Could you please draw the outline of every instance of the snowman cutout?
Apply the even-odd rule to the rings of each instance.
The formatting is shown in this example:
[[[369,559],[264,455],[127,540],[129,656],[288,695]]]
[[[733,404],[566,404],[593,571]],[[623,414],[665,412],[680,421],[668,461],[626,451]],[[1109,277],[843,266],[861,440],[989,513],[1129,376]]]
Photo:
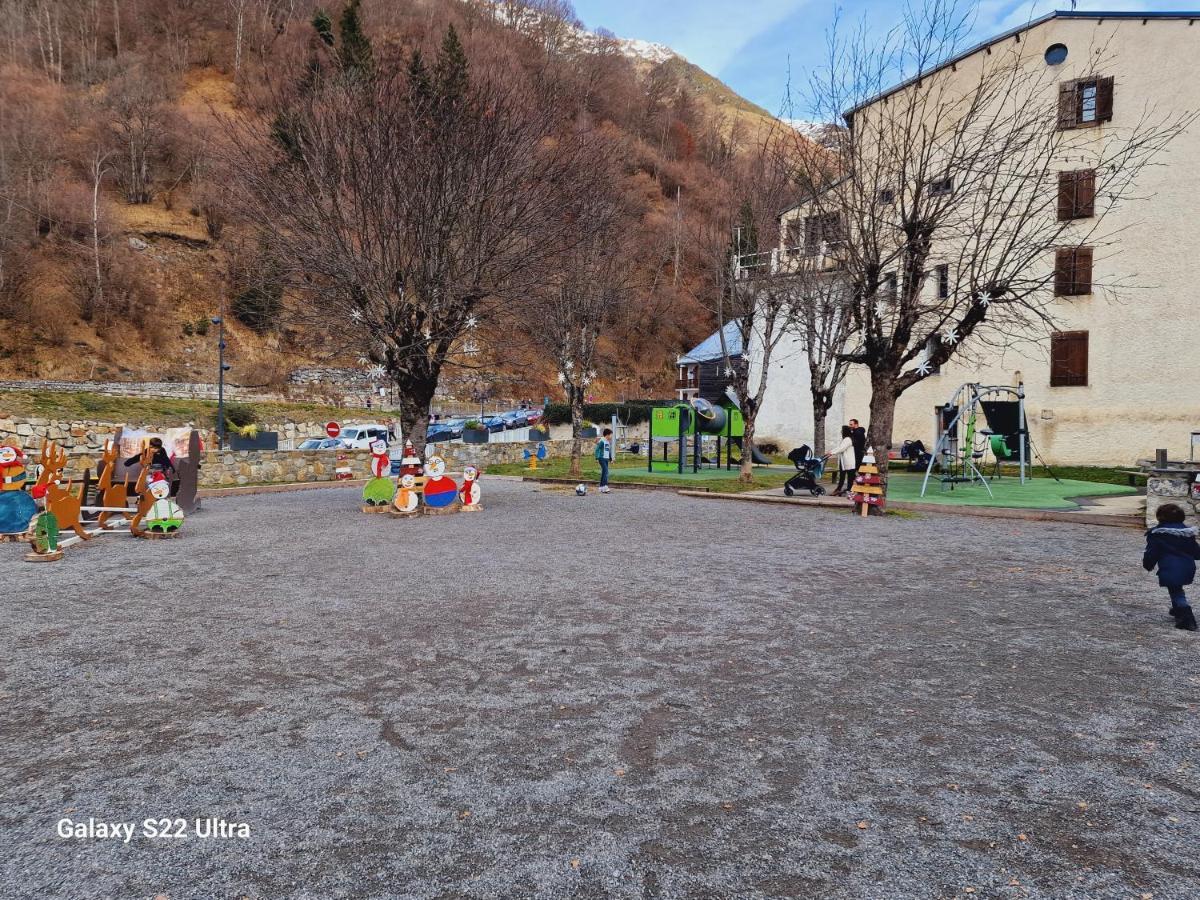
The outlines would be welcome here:
[[[481,489],[479,483],[479,471],[474,465],[466,465],[463,471],[463,482],[459,493],[463,511],[481,511]]]
[[[416,483],[416,476],[410,473],[401,475],[398,488],[393,503],[396,513],[403,515],[414,515],[419,512],[420,496]]]
[[[418,478],[422,475],[423,469],[421,461],[417,455],[411,441],[406,441],[403,454],[401,461],[400,476],[412,475],[414,479]]]
[[[424,467],[426,481],[423,490],[423,498],[426,505],[430,510],[447,510],[454,502],[457,495],[457,486],[453,480],[445,476],[446,463],[442,457],[436,455],[428,457]]]
[[[171,485],[162,473],[155,473],[149,488],[149,492],[154,500],[146,517],[146,531],[158,534],[172,534],[177,532],[183,521],[184,515],[181,509],[170,496]]]
[[[375,440],[370,444],[372,477],[363,488],[364,511],[384,511],[394,499],[396,487],[390,476],[391,463],[386,442],[382,440]]]
[[[388,454],[388,448],[386,442],[382,440],[376,440],[371,443],[369,448],[371,453],[371,472],[373,477],[378,478],[390,475],[390,460]]]

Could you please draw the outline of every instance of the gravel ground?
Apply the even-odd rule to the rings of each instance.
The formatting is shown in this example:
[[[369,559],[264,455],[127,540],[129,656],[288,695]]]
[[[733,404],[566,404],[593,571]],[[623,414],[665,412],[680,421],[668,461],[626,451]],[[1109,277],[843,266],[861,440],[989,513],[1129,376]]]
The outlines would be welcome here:
[[[559,489],[485,479],[485,513],[398,521],[359,513],[354,490],[338,489],[209,500],[176,542],[103,537],[52,565],[24,565],[20,546],[0,545],[6,614],[0,644],[0,896],[9,897],[761,897],[1198,897],[1198,637],[1171,629],[1165,594],[1139,568],[1141,535],[1121,529],[961,518],[857,519],[838,512],[691,499],[634,490],[580,498]],[[137,823],[132,840],[57,837],[61,820]],[[203,838],[191,833],[198,816],[249,824],[249,838]],[[140,833],[144,818],[185,818],[189,836],[154,839]]]

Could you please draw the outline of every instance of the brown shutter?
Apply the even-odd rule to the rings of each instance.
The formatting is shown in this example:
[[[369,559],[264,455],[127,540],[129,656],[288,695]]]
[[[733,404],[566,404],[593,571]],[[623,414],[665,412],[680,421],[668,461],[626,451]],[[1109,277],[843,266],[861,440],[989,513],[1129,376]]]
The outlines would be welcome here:
[[[1076,172],[1059,172],[1058,177],[1058,190],[1057,217],[1059,221],[1066,221],[1075,217],[1076,201]]]
[[[815,255],[819,250],[821,238],[820,230],[820,216],[807,216],[804,221],[804,251],[806,255]]]
[[[1073,273],[1073,295],[1087,295],[1092,293],[1093,248],[1089,247],[1074,248],[1073,254],[1074,258]]]
[[[1084,331],[1054,333],[1051,337],[1050,386],[1085,386],[1088,382],[1088,332]]]
[[[1096,79],[1097,93],[1097,122],[1112,121],[1113,112],[1114,79],[1110,77]]]
[[[1074,205],[1073,218],[1086,218],[1095,216],[1096,171],[1092,169],[1078,171],[1074,173]]]
[[[1059,248],[1056,252],[1056,256],[1054,276],[1054,292],[1056,296],[1066,296],[1070,295],[1074,278],[1073,273],[1073,251],[1068,248]]]
[[[1058,103],[1058,129],[1065,129],[1073,128],[1078,122],[1078,115],[1076,91],[1076,82],[1071,81],[1060,84]]]

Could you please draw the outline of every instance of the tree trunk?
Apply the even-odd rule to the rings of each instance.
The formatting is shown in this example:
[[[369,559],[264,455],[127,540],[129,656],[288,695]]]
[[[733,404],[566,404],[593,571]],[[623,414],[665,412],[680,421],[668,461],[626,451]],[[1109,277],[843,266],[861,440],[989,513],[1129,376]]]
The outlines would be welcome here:
[[[824,456],[826,451],[826,430],[827,410],[821,400],[814,398],[813,403],[813,412],[814,424],[812,454],[817,458]]]
[[[753,457],[755,446],[754,440],[757,409],[752,410],[748,408],[743,410],[744,432],[742,443],[741,468],[738,481],[747,485],[753,481]],[[750,404],[744,404],[747,408]]]
[[[571,413],[572,435],[571,459],[569,473],[573,477],[580,477],[581,471],[582,439],[581,435],[583,415],[583,403],[584,397],[582,389],[572,387],[570,391],[571,397]]]
[[[400,420],[403,440],[411,441],[418,458],[425,458],[425,453],[431,403],[437,386],[437,377],[430,380],[418,380],[408,377],[394,379],[396,384],[400,409]]]
[[[872,391],[869,409],[870,418],[867,444],[869,448],[873,448],[877,465],[881,476],[886,478],[888,470],[888,452],[891,448],[896,401],[895,383],[899,373],[887,372],[873,372],[871,377]]]

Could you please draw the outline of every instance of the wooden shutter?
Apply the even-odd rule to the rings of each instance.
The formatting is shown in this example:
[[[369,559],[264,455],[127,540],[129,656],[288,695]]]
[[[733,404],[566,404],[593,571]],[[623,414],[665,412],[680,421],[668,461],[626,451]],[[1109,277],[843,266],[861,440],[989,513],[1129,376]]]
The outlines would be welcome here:
[[[804,251],[806,255],[816,255],[819,251],[821,239],[821,216],[814,215],[806,217],[804,221]]]
[[[1056,252],[1056,258],[1054,276],[1054,292],[1056,296],[1070,296],[1074,278],[1073,268],[1073,251],[1069,248],[1059,248]]]
[[[1073,250],[1074,263],[1073,268],[1073,295],[1087,295],[1092,293],[1092,283],[1093,251],[1092,247],[1080,247]]]
[[[1073,218],[1086,218],[1095,216],[1096,173],[1094,169],[1074,171],[1074,205]]]
[[[1051,337],[1050,386],[1085,386],[1088,382],[1088,332],[1083,331],[1053,333]]]
[[[1057,217],[1059,221],[1066,221],[1075,218],[1076,196],[1076,178],[1074,172],[1060,172],[1058,176],[1058,188]]]
[[[823,217],[822,228],[824,240],[830,244],[838,244],[842,242],[843,238],[841,217],[839,213],[829,213]]]
[[[1060,84],[1058,102],[1058,129],[1067,129],[1075,127],[1078,122],[1077,82],[1071,81]]]
[[[1114,78],[1110,77],[1096,79],[1097,95],[1096,118],[1097,122],[1111,121],[1113,114]]]

